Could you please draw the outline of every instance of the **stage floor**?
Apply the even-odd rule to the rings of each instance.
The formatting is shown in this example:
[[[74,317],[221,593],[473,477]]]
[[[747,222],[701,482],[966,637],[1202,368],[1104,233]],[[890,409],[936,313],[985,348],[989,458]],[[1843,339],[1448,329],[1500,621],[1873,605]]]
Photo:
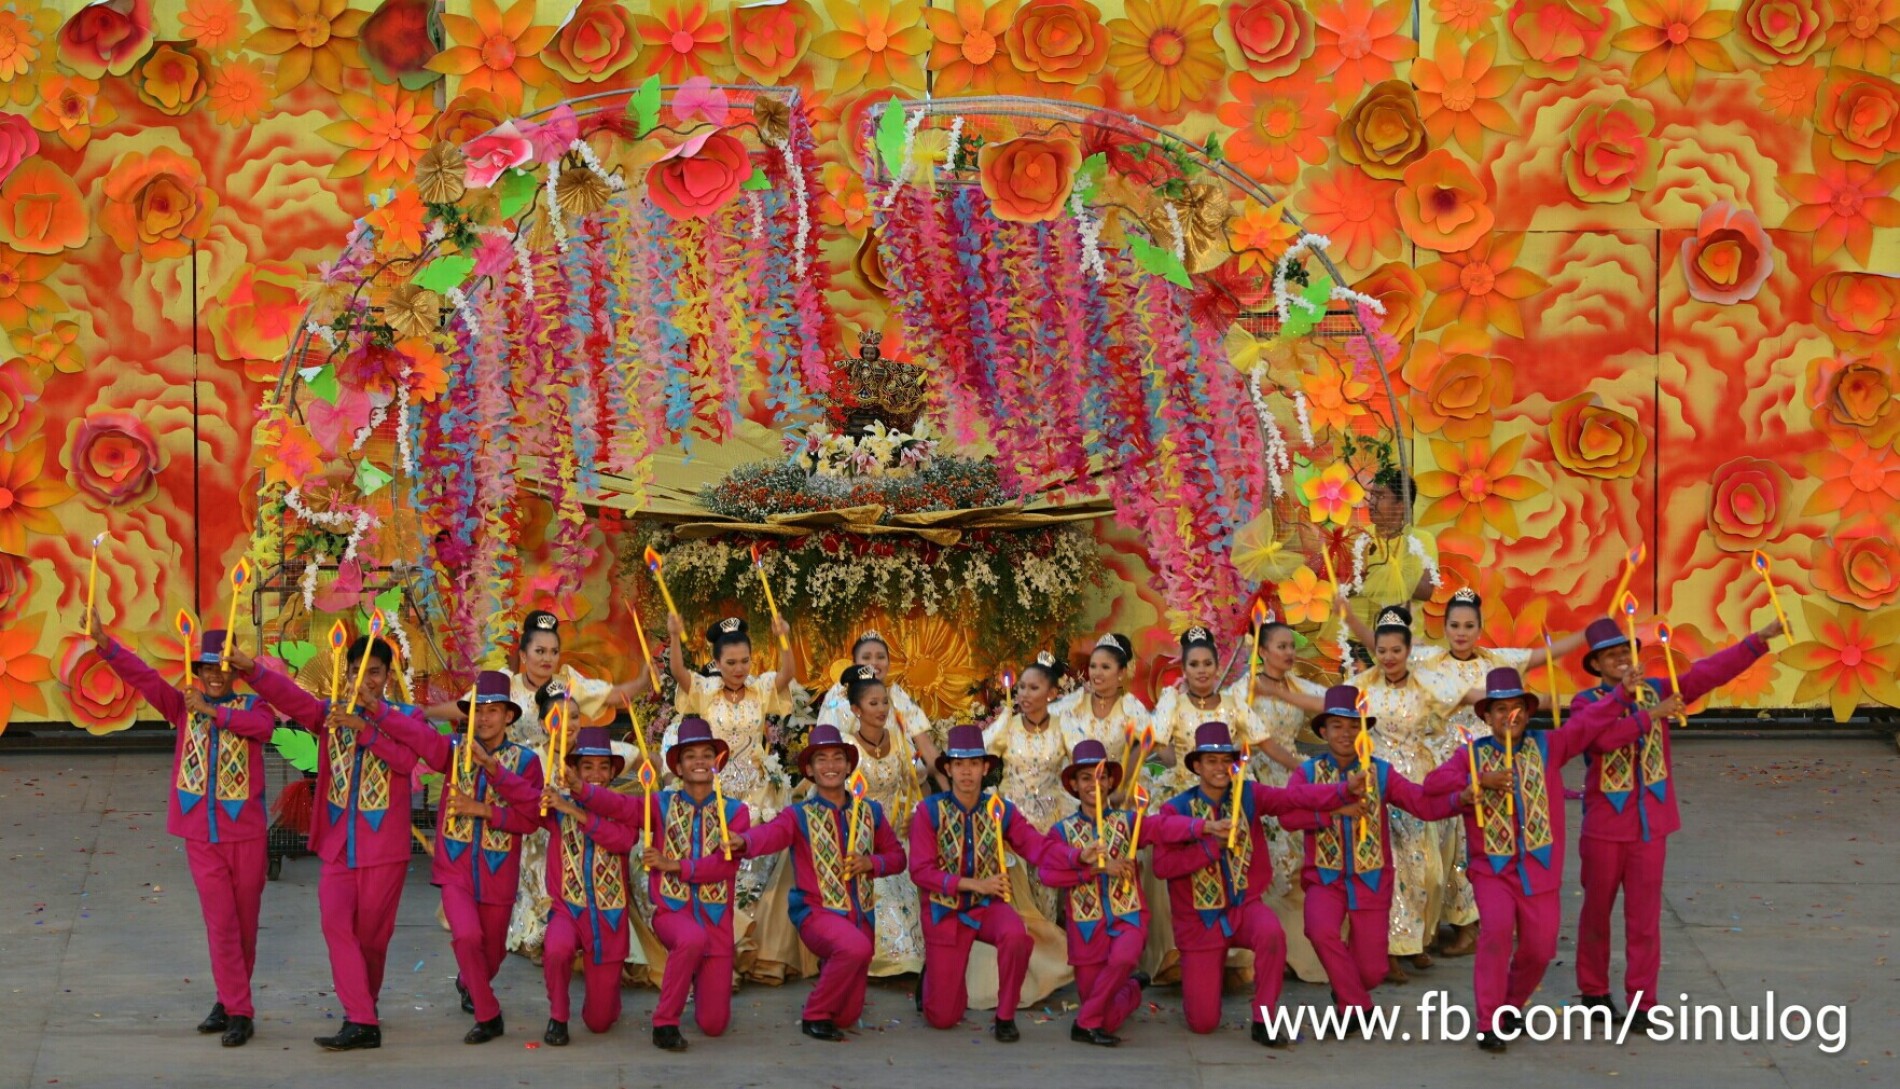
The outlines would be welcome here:
[[[1673,838],[1664,913],[1664,992],[1669,1000],[1757,1006],[1773,990],[1777,1006],[1848,1004],[1847,1050],[1830,1056],[1811,1038],[1801,1043],[1657,1043],[1633,1033],[1626,1044],[1518,1042],[1496,1058],[1465,1044],[1307,1040],[1275,1053],[1247,1041],[1248,997],[1229,995],[1226,1026],[1213,1037],[1191,1037],[1181,1022],[1177,989],[1155,988],[1114,1052],[1068,1042],[1072,989],[1018,1015],[1024,1039],[1012,1048],[988,1039],[984,1014],[954,1032],[930,1031],[911,1007],[908,982],[874,983],[863,1031],[843,1045],[820,1044],[797,1034],[798,1008],[810,984],[741,989],[727,1036],[707,1041],[687,1024],[688,1053],[666,1056],[648,1043],[653,990],[628,990],[622,1022],[603,1038],[574,1023],[574,1044],[563,1051],[538,1046],[547,1008],[538,967],[512,957],[497,983],[509,1035],[477,1049],[459,1042],[470,1021],[457,1007],[451,958],[423,861],[413,864],[389,961],[381,1051],[323,1054],[310,1041],[338,1024],[316,912],[314,859],[291,859],[266,892],[257,976],[258,1036],[243,1050],[227,1051],[192,1029],[214,1000],[195,898],[181,848],[162,829],[167,757],[21,755],[0,762],[0,1087],[233,1086],[447,1085],[459,1089],[563,1082],[572,1085],[1036,1087],[1325,1085],[1578,1084],[1715,1084],[1727,1089],[1899,1082],[1900,966],[1894,957],[1900,913],[1900,759],[1890,741],[1681,737],[1675,748],[1686,828]],[[1441,988],[1469,1009],[1471,960],[1460,958],[1374,996],[1413,1008],[1427,989]],[[1560,951],[1536,1000],[1556,1006],[1572,998],[1577,891],[1573,848]],[[1288,1003],[1324,1005],[1326,987],[1289,982]],[[1399,1027],[1418,1032],[1416,1012]]]

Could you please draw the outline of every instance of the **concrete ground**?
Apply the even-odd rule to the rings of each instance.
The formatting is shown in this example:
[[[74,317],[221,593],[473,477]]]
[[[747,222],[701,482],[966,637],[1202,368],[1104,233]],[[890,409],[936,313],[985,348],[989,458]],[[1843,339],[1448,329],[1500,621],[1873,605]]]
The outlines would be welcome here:
[[[1157,988],[1115,1052],[1068,1042],[1070,990],[1020,1014],[1024,1041],[1012,1047],[989,1040],[981,1015],[954,1032],[922,1026],[904,983],[874,984],[863,1029],[844,1045],[823,1045],[796,1034],[797,1010],[809,984],[741,989],[728,1036],[708,1041],[687,1027],[691,1050],[678,1057],[654,1051],[647,1038],[655,991],[627,991],[624,1019],[607,1037],[592,1037],[575,1021],[575,1044],[562,1051],[538,1045],[546,1007],[539,969],[513,957],[498,980],[510,1034],[479,1049],[458,1042],[470,1020],[456,1007],[454,968],[423,865],[412,866],[383,995],[385,1044],[380,1051],[330,1055],[310,1043],[338,1023],[315,907],[316,863],[293,859],[266,892],[257,974],[258,1037],[232,1052],[191,1030],[214,1000],[197,908],[182,850],[163,832],[164,756],[0,756],[0,1087],[421,1085],[467,1088],[560,1083],[576,1086],[1143,1086],[1288,1084],[1409,1086],[1533,1081],[1541,1088],[1620,1079],[1640,1083],[1754,1087],[1893,1084],[1900,1079],[1900,968],[1891,962],[1900,910],[1900,759],[1886,740],[1686,738],[1675,748],[1687,827],[1673,839],[1665,907],[1664,994],[1717,1004],[1836,1004],[1848,1006],[1848,1047],[1831,1056],[1809,1042],[1587,1043],[1515,1043],[1504,1056],[1483,1055],[1472,1044],[1306,1041],[1272,1053],[1247,1041],[1248,998],[1229,996],[1226,1027],[1210,1037],[1192,1037],[1181,1023],[1178,990]],[[1454,960],[1378,997],[1412,1007],[1427,988],[1446,988],[1455,1004],[1470,1007],[1470,960]],[[1574,997],[1575,864],[1562,943],[1538,999],[1555,1007]],[[1290,983],[1287,1002],[1321,1006],[1326,988]]]

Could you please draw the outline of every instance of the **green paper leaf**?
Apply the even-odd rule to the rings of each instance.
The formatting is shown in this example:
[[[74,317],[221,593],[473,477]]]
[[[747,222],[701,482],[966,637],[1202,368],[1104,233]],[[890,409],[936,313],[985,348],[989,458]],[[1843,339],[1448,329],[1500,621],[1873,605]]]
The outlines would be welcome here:
[[[312,394],[333,406],[337,403],[340,393],[334,369],[330,366],[324,366],[308,384]]]
[[[318,765],[318,744],[315,736],[306,731],[279,726],[270,737],[272,745],[287,763],[301,772],[314,772]]]
[[[766,172],[755,166],[752,173],[742,184],[741,189],[746,190],[752,190],[763,191],[771,189],[771,184]]]
[[[374,600],[376,608],[380,609],[387,617],[394,616],[402,603],[402,588],[395,587],[376,595]]]
[[[315,644],[302,641],[281,642],[273,648],[272,653],[283,661],[293,670],[300,670],[319,653],[319,649]]]
[[[1182,287],[1191,287],[1191,281],[1182,260],[1174,255],[1170,249],[1153,245],[1136,235],[1130,234],[1128,238],[1130,249],[1138,265],[1151,274],[1159,276]]]
[[[462,255],[452,255],[439,258],[429,263],[411,280],[415,285],[442,294],[461,285],[469,276],[475,265],[474,258]]]
[[[884,103],[875,137],[875,143],[885,168],[895,177],[900,168],[906,123],[903,109],[899,100],[892,99]]]
[[[1077,171],[1074,182],[1076,189],[1085,193],[1094,191],[1100,187],[1107,170],[1107,160],[1104,152],[1097,152],[1084,159]]]
[[[643,81],[630,98],[627,105],[627,114],[636,119],[636,136],[646,136],[658,123],[661,100],[661,82],[657,73]]]
[[[358,464],[354,477],[354,483],[361,493],[366,496],[372,495],[390,483],[393,477],[366,459]]]
[[[500,183],[501,198],[499,211],[502,219],[511,219],[521,213],[533,200],[540,183],[533,175],[519,168],[512,168],[504,175]]]

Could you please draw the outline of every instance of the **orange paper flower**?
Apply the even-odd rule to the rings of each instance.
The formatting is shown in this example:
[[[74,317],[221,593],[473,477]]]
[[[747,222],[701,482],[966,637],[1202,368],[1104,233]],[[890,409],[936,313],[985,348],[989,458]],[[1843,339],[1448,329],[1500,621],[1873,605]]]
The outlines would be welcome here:
[[[728,28],[724,20],[712,12],[706,0],[665,0],[654,15],[635,16],[641,40],[647,48],[638,68],[642,75],[658,74],[667,83],[680,84],[694,76],[710,76],[729,63]]]
[[[1813,260],[1820,264],[1844,248],[1863,267],[1871,262],[1874,227],[1900,227],[1900,201],[1891,196],[1900,183],[1900,158],[1878,168],[1862,162],[1841,161],[1826,153],[1825,140],[1817,137],[1814,157],[1815,173],[1778,173],[1776,183],[1798,205],[1784,219],[1783,230],[1812,233]]]
[[[615,0],[582,0],[569,19],[557,29],[543,53],[543,62],[566,80],[576,83],[597,83],[607,80],[632,64],[638,53],[640,44],[633,14]]]
[[[473,0],[470,16],[443,13],[443,27],[450,45],[428,62],[427,70],[461,77],[461,89],[490,91],[509,106],[510,112],[517,112],[524,106],[528,86],[546,86],[554,76],[538,56],[555,34],[554,27],[534,25],[535,0],[519,0],[504,12],[496,0]]]
[[[1440,26],[1454,37],[1471,37],[1487,31],[1498,14],[1497,0],[1432,0],[1432,6],[1437,15]]]
[[[738,70],[749,79],[764,84],[778,83],[795,70],[810,48],[813,30],[818,21],[816,13],[805,0],[788,0],[781,4],[738,4],[731,8],[731,55]]]
[[[1440,35],[1432,58],[1415,60],[1411,70],[1412,82],[1416,85],[1421,112],[1432,139],[1440,144],[1453,137],[1469,157],[1481,156],[1484,130],[1513,135],[1521,132],[1514,117],[1497,100],[1516,83],[1523,70],[1518,66],[1494,66],[1498,47],[1497,35],[1486,35],[1461,48],[1452,35]]]
[[[1294,626],[1323,624],[1332,614],[1334,607],[1333,586],[1323,582],[1309,566],[1302,564],[1290,577],[1276,584],[1275,588],[1280,600],[1284,622]]]
[[[1424,283],[1409,263],[1396,261],[1383,264],[1352,285],[1354,290],[1378,300],[1385,308],[1381,323],[1382,333],[1401,341],[1416,329],[1423,310]]]
[[[1471,352],[1415,352],[1412,359],[1430,358],[1433,364],[1416,372],[1408,365],[1408,380],[1414,388],[1411,403],[1414,421],[1421,431],[1438,433],[1457,443],[1487,436],[1492,432],[1494,408],[1510,405],[1514,381],[1514,366],[1501,357]]]
[[[1002,43],[1015,11],[1015,0],[1003,0],[986,6],[982,0],[956,0],[950,9],[932,8],[923,12],[934,38],[927,63],[936,76],[933,92],[938,95],[1015,93],[1021,88],[1021,80]]]
[[[1387,179],[1401,178],[1407,166],[1423,157],[1429,149],[1418,100],[1409,83],[1398,79],[1376,83],[1345,116],[1340,127],[1338,143],[1341,159],[1360,167],[1370,176]]]
[[[1521,536],[1514,504],[1544,493],[1544,487],[1515,470],[1527,437],[1521,434],[1506,441],[1493,450],[1488,438],[1461,444],[1434,439],[1430,443],[1437,469],[1416,475],[1420,494],[1433,499],[1420,516],[1424,524],[1453,523],[1460,532],[1476,534],[1488,529],[1509,541]]]
[[[1814,544],[1810,572],[1814,586],[1835,600],[1861,609],[1874,610],[1900,601],[1900,545],[1877,521],[1858,525]]]
[[[861,86],[873,90],[895,85],[920,90],[925,86],[920,60],[931,48],[930,30],[923,24],[921,0],[866,0],[856,4],[843,0],[827,0],[825,5],[834,29],[819,36],[812,44],[813,52],[839,62],[832,86],[834,96]]]
[[[1559,403],[1553,410],[1547,433],[1556,461],[1571,473],[1597,479],[1632,479],[1643,466],[1647,450],[1647,430],[1631,416],[1607,406],[1599,394],[1585,393]]]
[[[1680,257],[1690,296],[1706,302],[1730,304],[1754,298],[1774,267],[1774,250],[1756,215],[1719,201],[1702,213],[1696,235],[1683,241]]]
[[[1228,159],[1262,182],[1290,187],[1298,178],[1303,163],[1323,164],[1328,154],[1327,140],[1332,136],[1339,119],[1329,107],[1329,97],[1306,80],[1291,78],[1262,82],[1240,73],[1228,80],[1233,99],[1219,104],[1217,118],[1232,130],[1223,148]]]
[[[43,624],[43,616],[36,615],[0,628],[0,735],[4,732],[17,708],[44,716],[48,710],[41,685],[52,679],[50,660],[45,656],[33,653],[38,644]],[[0,522],[4,521],[4,512],[0,510]],[[6,458],[5,452],[0,452],[0,459]]]
[[[1371,178],[1350,165],[1330,168],[1316,167],[1309,171],[1295,201],[1308,231],[1328,237],[1333,244],[1331,256],[1352,268],[1368,268],[1377,257],[1398,255],[1401,239],[1393,201],[1400,184]]]
[[[51,55],[45,46],[60,24],[59,12],[51,8],[37,6],[20,13],[10,8],[0,10],[0,86],[0,101],[10,100],[17,105],[26,105],[34,100],[34,81],[30,76],[42,57]]]
[[[1834,612],[1810,599],[1803,599],[1802,607],[1812,639],[1782,651],[1782,660],[1802,675],[1794,699],[1802,701],[1825,697],[1837,722],[1847,722],[1861,703],[1874,702],[1900,707],[1900,610],[1870,615],[1848,607]]]
[[[395,256],[412,256],[421,252],[424,242],[426,207],[413,186],[406,186],[397,190],[395,195],[364,216],[364,221],[379,233],[378,250]]]
[[[1752,550],[1775,539],[1780,533],[1783,509],[1792,486],[1787,474],[1776,462],[1750,457],[1738,457],[1719,466],[1711,476],[1708,524],[1711,536],[1720,547],[1733,551]]]
[[[1343,462],[1332,462],[1320,473],[1300,485],[1300,494],[1308,506],[1309,519],[1315,524],[1331,524],[1344,526],[1350,523],[1352,512],[1364,503],[1365,491]]]
[[[1296,236],[1295,227],[1285,219],[1285,200],[1266,207],[1250,200],[1243,203],[1241,212],[1229,220],[1227,225],[1229,244],[1235,255],[1239,266],[1244,272],[1271,273],[1279,258]]]
[[[1301,376],[1301,385],[1307,399],[1309,423],[1316,433],[1328,428],[1343,433],[1351,428],[1355,421],[1364,415],[1371,392],[1370,381],[1358,378],[1352,371],[1323,356],[1319,364]]]
[[[268,260],[244,265],[219,287],[210,303],[207,323],[217,357],[224,360],[279,360],[288,350],[291,338],[304,312],[301,293],[306,281],[306,271],[302,263]]]
[[[1612,204],[1628,202],[1633,192],[1649,190],[1656,182],[1656,157],[1651,140],[1655,116],[1639,101],[1629,99],[1585,107],[1571,128],[1563,159],[1563,173],[1569,190],[1584,202]]]
[[[1829,0],[1743,0],[1736,22],[1738,40],[1743,49],[1765,65],[1783,65],[1797,63],[1811,56],[1826,43],[1828,30],[1832,21],[1828,7]]]
[[[1812,410],[1811,423],[1819,431],[1848,435],[1858,434],[1869,446],[1886,446],[1900,436],[1900,376],[1891,355],[1877,354],[1868,356],[1845,355],[1817,358],[1808,364],[1808,403]]]
[[[105,75],[123,76],[152,48],[154,23],[150,0],[96,0],[78,9],[59,30],[58,37],[58,58],[81,76],[101,80]]]
[[[24,252],[8,247],[0,247],[0,326],[10,331],[28,328],[34,316],[43,316],[61,306],[59,298],[43,280],[60,266],[57,258]]]
[[[261,121],[272,103],[273,93],[265,79],[262,66],[255,61],[233,60],[220,65],[213,71],[208,98],[208,104],[214,118],[221,124],[231,126],[254,125]]]
[[[381,188],[408,177],[432,142],[429,134],[435,119],[432,92],[410,92],[397,85],[374,85],[368,94],[344,93],[339,101],[346,119],[331,123],[318,130],[319,135],[345,148],[330,171],[330,177],[343,178],[364,175],[371,188]]]
[[[239,0],[189,0],[179,18],[181,30],[200,47],[215,54],[234,48],[249,32],[249,19]]]
[[[1890,447],[1871,447],[1857,437],[1840,448],[1815,451],[1804,459],[1811,473],[1820,483],[1801,513],[1808,517],[1820,515],[1849,519],[1862,515],[1890,518],[1900,503],[1900,456]]]
[[[1519,304],[1550,286],[1542,277],[1514,266],[1525,237],[1522,233],[1498,232],[1479,241],[1466,251],[1447,253],[1441,261],[1419,268],[1419,276],[1436,296],[1426,310],[1423,328],[1433,330],[1456,320],[1480,327],[1488,325],[1510,336],[1522,338],[1525,332]]]
[[[1013,66],[1045,84],[1084,86],[1101,70],[1107,59],[1110,37],[1094,5],[1083,0],[1030,0],[1021,9],[1003,37]]]
[[[266,26],[250,36],[245,47],[278,58],[276,89],[281,94],[314,77],[318,85],[334,94],[341,94],[344,68],[364,68],[356,38],[369,13],[349,8],[347,0],[256,0],[256,7]]]
[[[1767,110],[1776,117],[1785,121],[1805,120],[1813,111],[1825,73],[1815,64],[1804,64],[1769,68],[1761,71],[1761,85],[1758,89],[1758,94]]]
[[[1045,222],[1063,217],[1081,159],[1078,147],[1069,140],[1020,137],[1000,143],[983,145],[978,154],[981,188],[991,202],[991,213],[1000,219],[1016,222]]]
[[[105,203],[99,217],[100,225],[124,253],[138,253],[146,261],[187,255],[192,241],[202,236],[218,203],[217,192],[205,186],[200,164],[162,146],[153,150],[149,156],[135,151],[121,155],[103,179]]]
[[[1810,300],[1817,305],[1821,319],[1835,330],[1832,336],[1836,343],[1846,347],[1868,348],[1900,341],[1900,282],[1888,277],[1863,273],[1833,272],[1822,277],[1810,288]]]
[[[1107,58],[1117,80],[1137,104],[1170,115],[1183,109],[1204,105],[1217,89],[1226,64],[1213,32],[1219,18],[1218,8],[1190,0],[1126,0],[1126,17],[1107,24],[1112,41]]]
[[[0,240],[17,249],[36,254],[50,254],[84,246],[90,235],[90,220],[83,196],[67,171],[44,159],[34,158],[21,163],[0,187]]]
[[[94,736],[103,736],[133,725],[141,698],[137,690],[123,680],[105,661],[100,651],[87,637],[72,636],[64,640],[58,670],[58,678],[66,693],[66,703],[72,714],[74,723]]]
[[[1315,49],[1316,39],[1313,19],[1300,0],[1243,0],[1227,5],[1227,26],[1248,69],[1262,79],[1271,79],[1293,75]]]
[[[1318,0],[1310,5],[1317,28],[1313,64],[1317,71],[1331,73],[1336,100],[1341,103],[1354,101],[1365,86],[1394,78],[1395,63],[1416,57],[1417,45],[1404,31],[1410,19],[1411,5],[1405,0]]]
[[[1575,78],[1584,61],[1601,61],[1607,56],[1619,18],[1609,5],[1598,0],[1514,0],[1505,15],[1513,51],[1524,60],[1525,73],[1532,78],[1565,81]]]
[[[1900,0],[1830,0],[1834,23],[1827,36],[1828,45],[1834,50],[1833,61],[1836,65],[1883,74],[1892,73],[1894,55],[1900,52]]]
[[[0,449],[0,552],[25,556],[27,534],[54,535],[60,532],[60,522],[51,512],[51,508],[73,497],[73,489],[45,470],[45,437],[37,437],[12,450]]]
[[[1818,129],[1830,137],[1830,147],[1837,158],[1879,165],[1888,155],[1900,150],[1900,85],[1879,76],[1835,68],[1825,82],[1817,118]]]
[[[1710,0],[1627,0],[1628,9],[1637,24],[1615,35],[1614,46],[1638,54],[1631,71],[1631,86],[1640,88],[1664,74],[1680,101],[1687,102],[1694,85],[1698,68],[1727,73],[1737,69],[1719,39],[1733,28],[1734,11],[1708,11]]]
[[[49,70],[39,76],[38,91],[41,102],[29,119],[36,129],[56,135],[72,150],[83,148],[90,139],[92,127],[106,125],[117,118],[116,110],[100,95],[100,85],[96,80],[62,74]]]
[[[1485,186],[1472,174],[1471,169],[1445,149],[1437,149],[1406,168],[1400,189],[1395,198],[1397,217],[1407,236],[1419,246],[1441,252],[1469,250],[1493,225],[1496,217],[1489,207]]]
[[[166,42],[158,45],[140,65],[133,82],[140,100],[169,116],[182,116],[206,96],[209,84],[210,57],[201,50]]]

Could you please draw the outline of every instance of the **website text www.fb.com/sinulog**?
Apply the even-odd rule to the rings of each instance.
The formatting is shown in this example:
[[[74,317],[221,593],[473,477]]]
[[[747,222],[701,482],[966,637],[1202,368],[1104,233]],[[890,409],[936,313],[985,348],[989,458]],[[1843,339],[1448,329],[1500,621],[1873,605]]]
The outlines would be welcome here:
[[[1676,1004],[1639,1008],[1643,994],[1619,1016],[1607,1008],[1576,1005],[1560,1007],[1534,1006],[1522,1011],[1501,1007],[1498,1038],[1504,1040],[1603,1042],[1622,1045],[1634,1032],[1655,1042],[1803,1042],[1812,1038],[1822,1053],[1839,1054],[1847,1044],[1847,1006],[1826,1004],[1815,1011],[1800,1005],[1780,1005],[1771,990],[1760,1005],[1691,1005],[1685,992]],[[1347,1039],[1463,1042],[1475,1032],[1472,1013],[1452,1003],[1448,991],[1426,991],[1415,1006],[1376,1005],[1369,1009],[1295,1007],[1260,1008],[1261,1017],[1275,1036],[1290,1040],[1309,1034],[1317,1040]],[[1418,1014],[1419,1032],[1400,1027],[1407,1009]]]

